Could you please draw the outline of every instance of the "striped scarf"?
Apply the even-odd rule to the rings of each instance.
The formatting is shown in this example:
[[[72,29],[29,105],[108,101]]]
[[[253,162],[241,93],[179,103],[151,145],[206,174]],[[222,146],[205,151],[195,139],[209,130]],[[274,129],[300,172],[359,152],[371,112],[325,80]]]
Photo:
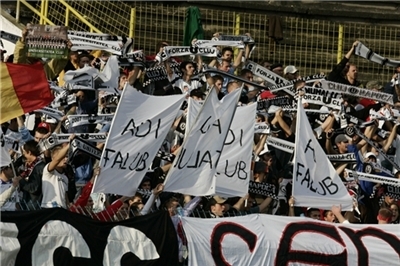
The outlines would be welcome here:
[[[33,170],[36,165],[42,161],[43,160],[39,157],[36,157],[36,158],[32,163],[28,164],[25,166],[25,170],[19,175],[23,178],[29,177]]]

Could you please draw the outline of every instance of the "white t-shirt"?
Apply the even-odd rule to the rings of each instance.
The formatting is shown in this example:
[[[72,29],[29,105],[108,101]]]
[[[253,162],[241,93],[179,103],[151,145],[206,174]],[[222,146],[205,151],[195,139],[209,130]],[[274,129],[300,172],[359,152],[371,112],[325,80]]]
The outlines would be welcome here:
[[[43,170],[42,185],[42,189],[43,197],[41,207],[44,208],[53,208],[58,207],[67,208],[66,203],[66,199],[65,197],[68,190],[68,179],[66,175],[60,173],[56,170],[49,172],[48,169],[49,164],[47,164]]]
[[[17,190],[13,192],[11,196],[4,204],[1,208],[1,211],[15,211],[16,209],[16,203],[19,202],[19,194]],[[0,180],[1,181],[0,186],[0,194],[1,194],[12,186],[12,181],[6,182],[5,182],[2,180]]]
[[[189,95],[192,90],[201,88],[202,87],[202,83],[198,80],[191,80],[188,82],[185,81],[174,73],[171,79],[169,76],[169,81],[172,82],[175,80],[175,81],[172,85],[173,87],[177,87],[181,89],[182,93],[183,94],[187,94]]]

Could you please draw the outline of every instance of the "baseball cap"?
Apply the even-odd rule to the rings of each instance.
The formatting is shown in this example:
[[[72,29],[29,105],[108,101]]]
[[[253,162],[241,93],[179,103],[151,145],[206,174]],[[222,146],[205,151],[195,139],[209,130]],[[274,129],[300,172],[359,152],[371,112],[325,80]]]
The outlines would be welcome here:
[[[271,92],[268,90],[266,90],[260,94],[260,98],[263,99],[271,99],[276,97],[276,95],[275,95]]]
[[[289,73],[292,74],[296,73],[297,71],[298,73],[298,70],[295,66],[291,65],[287,66],[286,66],[284,70],[284,73],[285,75]]]
[[[372,152],[368,152],[363,156],[367,159],[371,156],[375,157],[376,159],[376,154]]]
[[[338,135],[335,139],[335,143],[346,142],[348,142],[349,141],[347,137],[343,134]]]
[[[37,128],[44,128],[48,130],[49,131],[50,131],[50,127],[47,123],[43,122],[41,122],[38,126]]]
[[[219,197],[221,196],[215,195],[217,196],[213,196],[213,200],[214,199],[216,203],[221,204],[225,203],[227,199],[228,198]]]
[[[217,204],[224,204],[227,199],[216,195],[217,196],[214,196],[208,200],[206,207],[207,210],[210,210],[211,208],[211,206],[213,206]]]

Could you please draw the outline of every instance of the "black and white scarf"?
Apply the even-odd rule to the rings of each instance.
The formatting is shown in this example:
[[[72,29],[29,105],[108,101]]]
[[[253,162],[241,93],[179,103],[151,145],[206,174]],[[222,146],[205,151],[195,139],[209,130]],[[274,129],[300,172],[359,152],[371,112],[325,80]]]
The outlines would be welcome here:
[[[156,56],[156,60],[160,62],[166,60],[171,57],[185,56],[190,55],[199,55],[207,57],[217,57],[219,52],[217,48],[215,47],[205,47],[185,46],[166,46],[161,53]]]
[[[66,128],[92,124],[97,124],[101,123],[102,124],[111,123],[113,118],[114,118],[114,114],[100,114],[96,115],[90,114],[83,114],[79,115],[68,115],[68,123],[66,123]]]
[[[289,81],[286,81],[282,83],[277,84],[271,87],[270,86],[270,91],[273,92],[283,90],[292,95],[293,96],[295,96],[297,92],[295,88],[294,87],[294,83],[298,82],[299,81],[303,81],[307,84],[312,83],[323,80],[325,77],[325,75],[321,74],[317,74],[313,75],[307,76],[301,78]]]
[[[363,44],[364,43],[359,42],[355,49],[355,54],[368,60],[379,64],[383,66],[386,66],[395,67],[400,64],[400,61],[396,60],[388,59],[373,52],[374,51]]]
[[[391,177],[387,177],[378,175],[370,174],[365,173],[352,170],[350,170],[346,168],[345,170],[348,176],[348,181],[354,180],[358,181],[359,180],[371,182],[375,183],[379,183],[392,186],[399,188],[400,186],[400,179],[396,179]]]
[[[40,153],[41,152],[45,152],[43,151],[48,150],[60,144],[69,142],[69,138],[71,134],[56,134],[54,133],[45,139],[42,139],[38,144]],[[105,142],[107,137],[108,136],[104,133],[84,133],[80,134],[74,134],[80,138],[80,139],[85,140],[92,142]]]
[[[64,113],[56,109],[55,109],[48,107],[43,107],[43,108],[35,110],[34,112],[39,112],[43,114],[47,115],[57,120],[58,121],[60,121],[64,115]]]
[[[68,153],[68,158],[69,162],[72,162],[75,156],[80,152],[81,152],[95,159],[100,160],[102,152],[102,151],[95,146],[94,146],[90,143],[85,141],[79,137],[75,137],[70,143],[70,147]]]
[[[267,109],[271,106],[288,107],[292,107],[293,105],[291,100],[287,97],[281,96],[283,97],[277,97],[270,99],[257,100],[257,109],[258,111],[263,110],[269,110]]]
[[[192,46],[199,47],[203,47],[222,46],[226,46],[242,48],[243,50],[244,46],[244,43],[241,41],[220,40],[198,40],[192,44],[194,45]]]
[[[268,183],[262,183],[253,181],[249,181],[249,188],[248,192],[251,193],[258,195],[266,196],[267,197],[271,197],[271,198],[276,200],[278,199],[276,191],[276,187],[274,184]]]
[[[321,80],[322,88],[328,90],[332,90],[338,92],[342,94],[353,96],[353,97],[366,98],[378,101],[387,103],[391,105],[393,105],[393,95],[387,93],[360,88],[354,86],[337,83],[325,80]]]

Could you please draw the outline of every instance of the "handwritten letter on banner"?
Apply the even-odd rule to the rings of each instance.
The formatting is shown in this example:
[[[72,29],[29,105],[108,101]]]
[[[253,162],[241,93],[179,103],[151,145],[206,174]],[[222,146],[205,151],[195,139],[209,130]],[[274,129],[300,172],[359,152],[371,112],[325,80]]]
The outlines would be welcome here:
[[[342,204],[342,209],[348,211],[352,210],[352,200],[343,183],[319,144],[314,135],[304,110],[302,104],[298,104],[295,149],[295,155],[293,177],[293,188],[292,195],[295,197],[295,206],[311,207],[329,210],[334,205]]]
[[[255,117],[257,106],[254,104],[237,108],[225,141],[223,149],[217,166],[216,179],[216,194],[223,197],[242,197],[246,195],[248,191],[251,170],[252,146],[254,131],[255,119],[248,119],[251,117]],[[202,107],[202,103],[189,98],[189,107],[186,125],[189,129]]]
[[[378,265],[399,265],[399,259],[400,233],[397,225],[373,225],[337,224],[313,220],[307,218],[278,216],[262,214],[252,214],[247,216],[213,219],[203,219],[187,217],[182,217],[182,224],[188,241],[189,265],[322,265],[355,265],[359,266]]]
[[[164,191],[183,193],[196,196],[212,195],[215,194],[215,175],[218,163],[229,128],[236,109],[241,90],[237,89],[223,98],[220,103],[214,90],[207,97],[199,114],[185,139],[180,151],[167,175],[165,183]]]
[[[113,193],[126,196],[133,196],[145,175],[168,132],[174,119],[175,118],[184,99],[184,95],[177,95],[160,97],[143,94],[128,86],[123,92],[121,97],[121,101],[118,106],[111,127],[100,161],[101,172],[94,185],[93,192]]]

